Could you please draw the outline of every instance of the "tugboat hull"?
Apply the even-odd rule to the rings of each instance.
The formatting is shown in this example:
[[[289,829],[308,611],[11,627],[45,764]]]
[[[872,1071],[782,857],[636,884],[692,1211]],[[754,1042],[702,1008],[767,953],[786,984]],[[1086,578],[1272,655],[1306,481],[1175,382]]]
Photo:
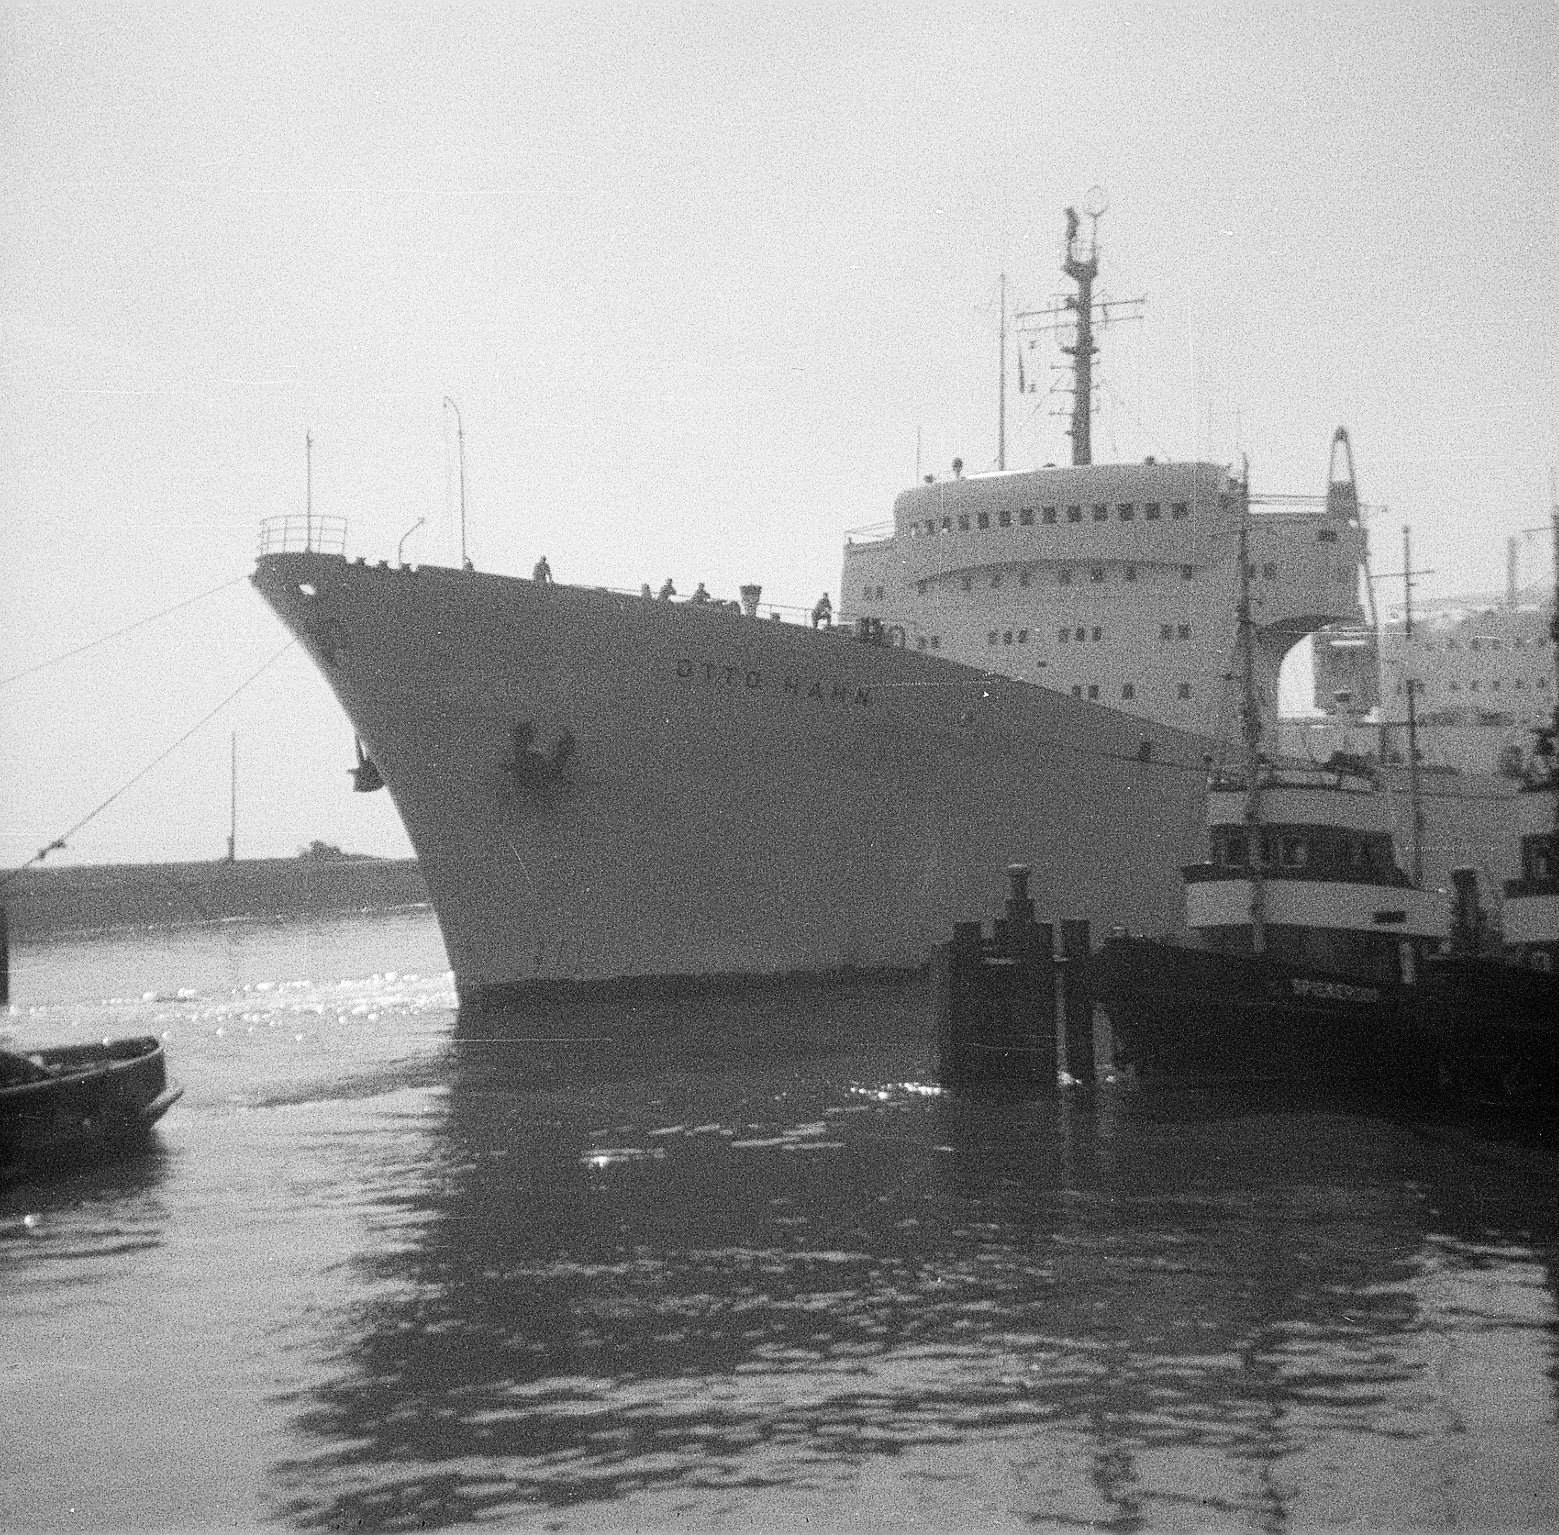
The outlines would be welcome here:
[[[1311,1085],[1418,1094],[1436,1089],[1439,1040],[1415,1021],[1410,989],[1402,984],[1345,977],[1281,965],[1264,956],[1230,954],[1131,937],[1111,938],[1094,958],[1094,992],[1110,1017],[1118,1059],[1145,1077],[1186,1076],[1279,1081],[1299,1088]]]

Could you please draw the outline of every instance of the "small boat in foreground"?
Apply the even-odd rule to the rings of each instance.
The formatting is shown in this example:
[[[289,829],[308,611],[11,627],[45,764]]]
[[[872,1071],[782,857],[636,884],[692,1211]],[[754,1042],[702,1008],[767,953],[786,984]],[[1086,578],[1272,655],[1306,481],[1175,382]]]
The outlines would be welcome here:
[[[93,1044],[55,1047],[22,1053],[0,1050],[0,1165],[71,1158],[127,1147],[146,1135],[184,1090],[168,1081],[162,1040],[150,1035]]]

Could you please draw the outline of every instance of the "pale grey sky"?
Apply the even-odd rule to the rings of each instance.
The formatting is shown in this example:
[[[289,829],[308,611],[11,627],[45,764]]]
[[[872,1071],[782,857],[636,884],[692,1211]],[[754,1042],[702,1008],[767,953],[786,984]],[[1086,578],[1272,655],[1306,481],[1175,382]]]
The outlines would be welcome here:
[[[1249,454],[1257,489],[1319,492],[1333,426],[1350,427],[1365,500],[1391,507],[1376,547],[1411,520],[1431,591],[1500,585],[1506,535],[1545,521],[1548,467],[1558,462],[1559,9],[1551,4],[1125,5],[93,5],[8,5],[4,46],[3,673],[243,573],[260,518],[303,507],[305,430],[313,429],[315,508],[348,517],[352,552],[383,558],[420,515],[411,558],[449,558],[455,501],[446,393],[465,415],[470,548],[481,567],[525,573],[544,550],[560,579],[634,587],[670,576],[729,595],[745,579],[797,604],[837,588],[844,530],[883,519],[913,474],[917,426],[927,468],[994,465],[997,273],[1021,307],[1052,296],[1063,207],[1104,184],[1103,289],[1149,299],[1144,323],[1106,336],[1096,458]],[[18,862],[92,808],[262,662],[285,635],[242,583],[165,623],[0,691],[0,862]],[[240,733],[242,853],[286,853],[314,836],[381,853],[406,848],[386,796],[348,793],[351,734],[322,681],[296,651],[72,844],[80,861],[217,856],[226,833],[228,730]],[[1009,425],[1009,465],[1062,458],[1060,424],[1029,402]]]

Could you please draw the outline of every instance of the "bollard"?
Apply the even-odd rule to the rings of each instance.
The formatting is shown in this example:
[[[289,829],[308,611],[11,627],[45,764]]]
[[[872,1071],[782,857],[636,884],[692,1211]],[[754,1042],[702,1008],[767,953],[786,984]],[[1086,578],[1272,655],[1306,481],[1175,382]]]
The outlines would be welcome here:
[[[1092,988],[1090,969],[1090,923],[1085,919],[1065,919],[1061,922],[1060,1013],[1056,1029],[1060,1067],[1074,1082],[1094,1082],[1095,1049]]]
[[[988,939],[978,923],[955,923],[952,942],[934,949],[937,1036],[942,1080],[952,1086],[993,1086],[1022,1091],[1052,1091],[1056,1080],[1054,1014],[1055,987],[1052,928],[1033,921],[1033,906],[1026,893],[1027,866],[1015,865],[1007,871],[1012,884],[1005,915],[994,922]]]

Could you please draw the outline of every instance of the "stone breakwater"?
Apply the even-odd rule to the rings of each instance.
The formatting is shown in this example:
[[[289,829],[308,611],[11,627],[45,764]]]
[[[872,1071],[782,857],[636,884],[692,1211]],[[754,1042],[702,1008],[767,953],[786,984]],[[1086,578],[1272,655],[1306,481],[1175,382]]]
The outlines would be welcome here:
[[[348,857],[336,859],[287,858],[210,862],[109,865],[31,869],[23,872],[4,894],[11,941],[40,940],[63,935],[229,921],[321,916],[423,905],[430,899],[417,861]]]

